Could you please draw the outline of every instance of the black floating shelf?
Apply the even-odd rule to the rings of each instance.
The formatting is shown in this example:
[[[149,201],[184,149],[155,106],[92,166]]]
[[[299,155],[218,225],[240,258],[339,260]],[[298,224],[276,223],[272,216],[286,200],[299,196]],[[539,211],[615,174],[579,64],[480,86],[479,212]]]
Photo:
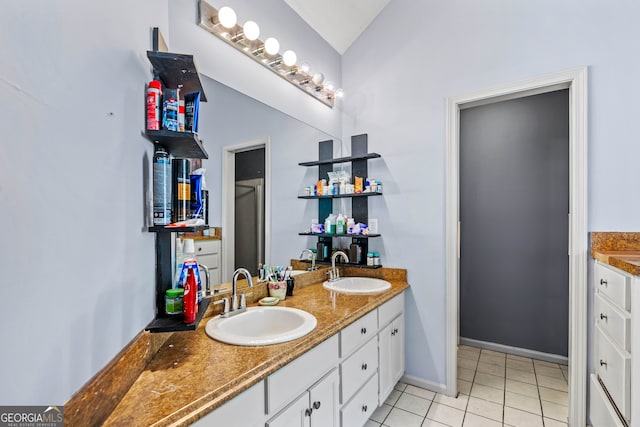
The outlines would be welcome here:
[[[209,225],[199,225],[201,226],[179,227],[153,226],[148,228],[149,233],[150,232],[196,232],[205,230],[209,228]]]
[[[324,195],[318,196],[314,195],[304,196],[298,196],[299,199],[323,199],[344,198],[365,197],[376,196],[380,196],[384,193],[376,192],[368,192],[366,193],[354,193],[350,194],[328,195]]]
[[[156,51],[147,51],[147,55],[149,60],[153,66],[155,74],[156,72],[164,84],[168,88],[177,89],[179,86],[184,94],[200,92],[200,101],[205,102],[207,101],[199,76],[199,74],[195,64],[193,55],[179,54]]]
[[[380,234],[369,234],[365,235],[357,234],[337,234],[315,233],[299,233],[300,236],[323,237],[342,237],[359,239],[363,239],[379,237],[382,235]]]
[[[350,162],[356,160],[365,160],[369,159],[378,158],[382,156],[377,153],[367,153],[365,154],[357,155],[345,157],[329,159],[307,162],[298,163],[301,166],[314,166],[330,164]]]
[[[201,142],[197,137],[197,134],[189,132],[180,132],[164,130],[147,130],[145,135],[149,140],[162,146],[175,157],[180,158],[195,158],[208,159],[208,154]]]
[[[210,302],[210,298],[203,298],[199,305],[197,317],[195,322],[188,324],[184,324],[184,316],[180,314],[168,317],[160,317],[151,322],[145,329],[151,332],[168,332],[191,331],[196,329],[208,307]]]

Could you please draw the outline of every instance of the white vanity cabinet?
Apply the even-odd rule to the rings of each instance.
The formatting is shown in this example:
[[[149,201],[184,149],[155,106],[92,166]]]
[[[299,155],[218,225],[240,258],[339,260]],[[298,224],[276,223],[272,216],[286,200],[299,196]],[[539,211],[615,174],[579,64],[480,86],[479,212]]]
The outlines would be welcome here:
[[[222,425],[255,427],[260,426],[275,427],[362,427],[377,408],[385,401],[395,384],[404,373],[404,295],[400,294],[362,317],[304,354],[270,375],[262,382],[236,397],[197,422],[197,426]]]
[[[640,355],[638,348],[640,341],[639,316],[633,312],[640,306],[639,293],[640,280],[636,277],[596,260],[594,270],[594,349],[593,353],[594,371],[591,375],[590,384],[590,417],[593,427],[603,427],[628,425],[632,427],[640,427],[640,415],[632,413],[632,395],[638,396],[638,375]]]

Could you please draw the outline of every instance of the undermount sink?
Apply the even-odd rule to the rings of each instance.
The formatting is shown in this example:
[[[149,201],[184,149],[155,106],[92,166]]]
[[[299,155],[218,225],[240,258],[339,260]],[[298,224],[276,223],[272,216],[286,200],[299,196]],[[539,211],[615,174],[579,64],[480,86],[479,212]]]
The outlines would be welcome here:
[[[207,335],[216,340],[230,344],[245,346],[262,346],[290,341],[301,337],[309,333],[315,328],[317,321],[313,315],[305,311],[295,308],[275,306],[271,307],[249,307],[246,312],[226,318],[217,316],[207,322],[205,329]]]
[[[346,277],[333,281],[326,281],[323,283],[323,287],[329,290],[341,293],[350,294],[376,294],[387,290],[391,288],[391,284],[387,281],[380,279],[364,277]]]

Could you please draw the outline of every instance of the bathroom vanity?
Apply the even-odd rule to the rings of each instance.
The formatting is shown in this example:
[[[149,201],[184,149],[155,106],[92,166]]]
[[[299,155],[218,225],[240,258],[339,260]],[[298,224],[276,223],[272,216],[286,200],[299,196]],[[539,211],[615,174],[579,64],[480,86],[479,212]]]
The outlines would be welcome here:
[[[317,327],[304,337],[284,343],[258,347],[229,345],[209,338],[205,333],[206,317],[196,331],[173,333],[167,338],[105,421],[104,425],[232,425],[277,427],[294,425],[309,426],[362,426],[375,410],[387,397],[404,372],[404,292],[408,287],[405,270],[381,268],[367,271],[367,276],[381,278],[392,283],[391,289],[374,295],[346,295],[330,291],[321,286],[325,269],[301,275],[312,277],[314,281],[305,286],[303,280],[297,281],[294,296],[288,297],[277,305],[302,309],[314,315],[317,320]],[[257,285],[250,289],[252,301],[266,295],[265,285]],[[342,276],[359,275],[363,269],[345,268],[341,271]],[[216,315],[221,306],[212,304],[205,317]]]

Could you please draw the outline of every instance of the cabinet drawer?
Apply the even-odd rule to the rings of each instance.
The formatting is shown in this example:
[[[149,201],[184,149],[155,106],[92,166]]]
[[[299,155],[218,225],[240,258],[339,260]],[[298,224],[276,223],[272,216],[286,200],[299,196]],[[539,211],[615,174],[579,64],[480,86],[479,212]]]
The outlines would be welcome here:
[[[617,271],[612,268],[597,262],[595,265],[595,287],[598,291],[605,295],[618,305],[625,310],[630,311],[631,309],[630,296],[630,277],[621,272]]]
[[[389,323],[396,317],[403,312],[404,306],[404,294],[400,294],[387,302],[378,308],[379,327],[381,328]]]
[[[603,298],[597,293],[594,300],[594,308],[595,322],[614,342],[618,346],[627,351],[631,351],[630,337],[631,321],[631,317],[629,313],[620,309]]]
[[[367,420],[373,413],[377,407],[377,380],[378,382],[377,375],[374,375],[366,384],[341,410],[341,427],[363,426]]]
[[[220,254],[221,240],[196,240],[194,243],[196,256],[203,254]]]
[[[268,376],[266,381],[267,399],[267,412],[271,414],[283,407],[286,403],[292,401],[310,386],[337,365],[338,359],[338,339],[336,334],[274,373]]]
[[[373,310],[344,329],[340,333],[340,356],[343,358],[349,355],[354,350],[370,338],[376,335],[377,331],[377,310]]]
[[[590,384],[589,408],[590,408],[589,418],[593,427],[624,427],[613,407],[597,379],[595,375],[591,375]]]
[[[596,368],[596,372],[619,410],[626,419],[630,419],[630,361],[631,357],[629,353],[618,348],[602,330],[599,326],[595,326],[595,348],[594,361]]]
[[[220,262],[220,255],[218,254],[209,254],[207,255],[198,255],[196,258],[199,264],[207,267],[211,270],[217,268],[219,268]]]
[[[341,404],[350,399],[357,390],[377,371],[378,365],[378,356],[377,339],[374,337],[367,343],[347,359],[340,364],[341,382]]]

